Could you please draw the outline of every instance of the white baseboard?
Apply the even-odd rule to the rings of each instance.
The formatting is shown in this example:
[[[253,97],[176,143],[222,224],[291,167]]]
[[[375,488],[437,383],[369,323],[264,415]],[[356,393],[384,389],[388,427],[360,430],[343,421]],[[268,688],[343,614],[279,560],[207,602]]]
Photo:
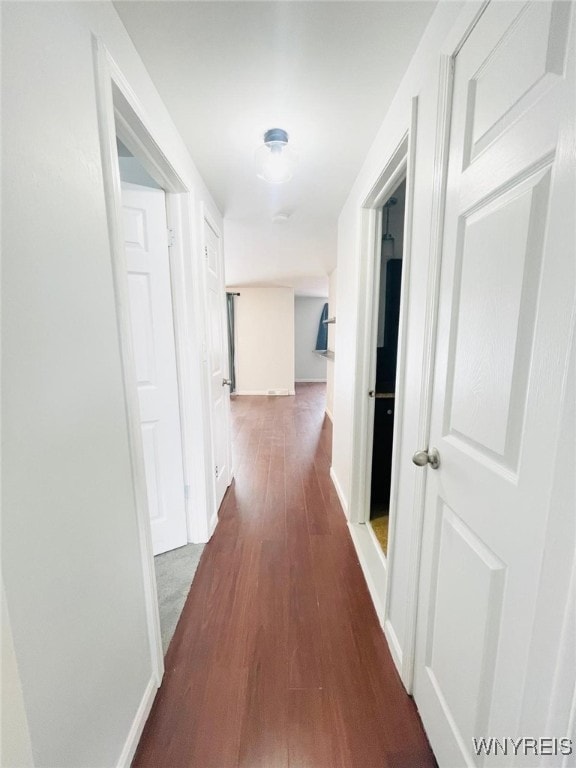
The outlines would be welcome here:
[[[273,395],[271,390],[255,390],[253,391],[243,390],[242,391],[236,390],[233,395],[242,396],[295,396],[295,389],[283,389],[281,390],[277,390]]]
[[[333,424],[334,422],[333,415],[331,411],[327,408],[325,408],[325,412],[328,417],[332,423]]]
[[[384,631],[391,655],[404,685],[406,688],[406,683],[404,682],[402,664],[403,666],[403,653],[397,636],[389,619],[385,619],[384,626]],[[408,694],[413,692],[407,689]]]
[[[349,512],[348,503],[342,489],[337,477],[332,466],[330,468],[330,477],[334,486],[345,515],[348,520],[349,518]]]
[[[295,383],[326,383],[328,379],[324,378],[297,378],[296,380],[295,378]]]
[[[135,753],[147,719],[149,715],[154,701],[158,686],[155,678],[152,676],[147,685],[132,724],[117,764],[115,768],[130,768],[131,763]]]
[[[208,533],[208,537],[207,541],[209,541],[213,534],[217,525],[218,521],[218,513],[219,512],[215,511],[210,520]]]
[[[358,557],[381,627],[384,629],[385,617],[385,603],[387,572],[386,561],[382,554],[378,543],[369,524],[365,523],[349,523],[348,526]]]

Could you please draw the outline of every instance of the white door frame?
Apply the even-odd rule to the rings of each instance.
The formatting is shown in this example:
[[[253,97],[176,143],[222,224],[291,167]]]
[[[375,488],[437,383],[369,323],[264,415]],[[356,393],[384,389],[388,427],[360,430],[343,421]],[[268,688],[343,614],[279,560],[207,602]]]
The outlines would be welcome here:
[[[184,474],[188,535],[191,541],[207,541],[210,535],[209,520],[214,503],[212,485],[206,474],[206,446],[211,450],[210,426],[205,414],[209,412],[208,389],[203,381],[205,371],[201,363],[203,332],[203,297],[201,283],[196,274],[198,235],[194,222],[195,207],[191,191],[154,138],[149,119],[127,81],[102,42],[93,36],[98,121],[118,327],[135,502],[137,513],[148,631],[154,681],[159,687],[164,671],[164,665],[141,433],[132,343],[126,261],[122,230],[121,186],[116,141],[117,135],[166,192],[168,226],[174,231],[174,245],[169,248]]]
[[[212,471],[206,460],[211,450],[210,422],[201,403],[208,403],[209,392],[204,380],[206,372],[200,370],[203,358],[205,293],[201,277],[195,269],[194,244],[201,254],[201,244],[196,242],[198,227],[194,224],[195,211],[193,197],[187,186],[154,140],[135,104],[131,104],[112,71],[114,117],[116,133],[127,148],[135,154],[149,173],[165,191],[168,227],[171,231],[172,244],[169,250],[172,307],[173,311],[184,478],[186,516],[189,542],[206,543],[214,529],[215,496],[212,487]],[[199,424],[203,435],[199,435]]]
[[[396,147],[390,154],[376,182],[365,198],[361,211],[361,246],[357,304],[360,308],[356,339],[357,354],[354,399],[353,453],[355,465],[351,480],[350,529],[377,613],[405,688],[410,694],[413,684],[417,614],[426,473],[416,473],[410,551],[410,581],[406,594],[406,627],[404,645],[400,648],[388,615],[388,607],[395,553],[394,542],[395,530],[394,513],[390,517],[388,562],[377,554],[376,540],[370,526],[365,524],[371,465],[372,428],[370,418],[374,406],[366,394],[373,384],[372,355],[376,337],[375,305],[378,297],[375,292],[379,253],[377,208],[381,207],[406,169],[407,175],[407,194],[405,224],[405,254],[410,259],[418,97],[413,97],[411,107],[410,124]],[[404,394],[404,371],[406,356],[405,332],[409,300],[409,263],[403,266],[393,450],[390,509],[395,510],[399,477],[398,466],[402,452],[410,452],[428,445],[440,269],[443,238],[444,204],[448,159],[448,146],[451,112],[454,62],[457,54],[491,0],[477,0],[466,4],[439,52],[438,102],[435,139],[431,222],[424,335],[424,352],[419,403],[418,446],[404,445],[400,419]]]
[[[404,228],[404,247],[402,271],[398,348],[392,465],[388,559],[393,555],[394,515],[397,484],[397,469],[402,430],[399,415],[402,409],[404,386],[405,345],[411,251],[411,231],[414,163],[418,98],[414,98],[411,105],[410,124],[389,156],[376,181],[362,204],[360,230],[361,244],[360,253],[361,273],[359,279],[359,313],[356,347],[357,351],[356,380],[354,404],[353,454],[355,458],[355,466],[351,479],[350,530],[380,622],[384,627],[387,586],[388,562],[369,523],[373,430],[375,400],[368,396],[368,391],[375,388],[378,322],[382,220],[382,206],[405,177],[407,182]]]
[[[396,401],[400,403],[403,393],[405,331],[408,296],[410,260],[414,162],[418,100],[416,96],[411,103],[410,123],[386,161],[375,183],[362,204],[360,230],[361,243],[358,305],[361,309],[358,319],[356,343],[357,354],[354,411],[353,454],[356,460],[351,484],[350,523],[355,524],[365,524],[369,519],[371,468],[371,455],[373,436],[374,400],[368,396],[368,391],[374,388],[376,371],[375,349],[377,344],[382,220],[381,210],[384,204],[405,177],[407,182],[404,230],[404,243],[401,302],[399,327]],[[394,454],[396,454],[396,437],[397,425],[395,416],[394,431]],[[394,486],[394,473],[391,481]]]
[[[375,388],[376,370],[376,353],[380,296],[382,221],[382,211],[383,205],[406,176],[409,136],[407,131],[396,149],[369,197],[364,203],[362,214],[362,252],[366,255],[362,260],[366,267],[364,288],[366,298],[363,311],[363,326],[364,340],[360,347],[361,354],[362,376],[357,393],[357,403],[364,417],[365,428],[359,437],[362,441],[362,451],[354,454],[363,458],[357,465],[357,475],[359,480],[352,492],[353,523],[368,523],[370,518],[371,479],[372,467],[373,426],[376,401],[368,396],[368,391]],[[406,302],[405,297],[409,265],[409,242],[405,241],[402,270],[402,283],[398,347],[400,352]],[[405,223],[411,209],[407,186]],[[398,384],[402,378],[402,362],[398,355]],[[405,225],[405,234],[409,236]],[[401,392],[396,391],[397,398]],[[356,504],[355,491],[358,497]]]

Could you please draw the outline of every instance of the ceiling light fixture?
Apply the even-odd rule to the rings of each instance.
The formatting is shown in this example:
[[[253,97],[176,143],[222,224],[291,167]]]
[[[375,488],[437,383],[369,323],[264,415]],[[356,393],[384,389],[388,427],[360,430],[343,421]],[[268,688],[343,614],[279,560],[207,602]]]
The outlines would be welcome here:
[[[288,134],[285,130],[278,128],[273,128],[266,131],[264,135],[264,144],[256,150],[256,160],[258,172],[258,177],[275,184],[287,182],[292,178],[294,167],[296,163],[296,155],[288,145]]]

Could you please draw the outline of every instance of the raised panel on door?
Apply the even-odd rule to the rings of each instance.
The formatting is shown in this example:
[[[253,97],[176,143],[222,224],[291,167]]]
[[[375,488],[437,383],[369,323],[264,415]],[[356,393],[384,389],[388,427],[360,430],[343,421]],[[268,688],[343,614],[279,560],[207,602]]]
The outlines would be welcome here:
[[[570,339],[569,322],[575,300],[573,226],[556,211],[574,196],[574,156],[568,149],[574,140],[574,69],[567,37],[569,5],[556,3],[491,3],[455,58],[454,83],[430,440],[440,453],[440,467],[427,472],[414,693],[429,738],[442,768],[484,765],[484,758],[475,752],[475,737],[522,737],[523,694],[535,617],[536,598],[554,466],[562,387]],[[531,767],[534,756],[508,755],[499,764]]]
[[[474,734],[486,733],[490,698],[494,680],[496,649],[500,626],[506,566],[463,520],[439,498],[436,515],[433,549],[437,554],[431,576],[430,586],[433,597],[430,609],[432,619],[429,624],[425,652],[425,664],[437,697],[447,717],[452,717],[459,732],[470,740]]]
[[[475,70],[467,84],[467,102],[468,118],[465,128],[464,168],[469,164],[549,89],[554,87],[564,70],[570,15],[569,2],[540,2],[524,3],[518,14],[511,4],[491,12],[490,24],[486,26],[486,57],[480,57]],[[502,27],[506,26],[505,34],[501,34]]]
[[[149,386],[154,386],[156,378],[155,372],[156,368],[155,358],[154,337],[152,319],[152,300],[149,274],[129,271],[128,276],[128,284],[134,360],[138,387]]]
[[[444,432],[464,441],[477,451],[512,469],[516,467],[525,410],[528,366],[530,360],[538,286],[540,277],[543,239],[547,215],[550,175],[549,166],[519,183],[513,179],[505,193],[490,197],[459,217],[455,259],[452,329],[453,342],[449,352]]]
[[[154,555],[187,544],[179,405],[166,217],[164,192],[158,190],[122,183],[123,221],[133,353],[140,412],[143,452]]]

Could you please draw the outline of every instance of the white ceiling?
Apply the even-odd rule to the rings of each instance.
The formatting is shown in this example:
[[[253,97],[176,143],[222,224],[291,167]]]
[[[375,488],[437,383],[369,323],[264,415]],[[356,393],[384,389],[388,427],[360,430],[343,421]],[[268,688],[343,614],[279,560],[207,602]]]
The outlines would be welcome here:
[[[114,4],[225,219],[226,272],[228,285],[275,283],[294,286],[299,294],[326,295],[328,274],[336,264],[337,216],[436,4],[432,1],[274,1],[119,0]],[[293,179],[284,185],[271,185],[255,176],[254,154],[266,129],[278,126],[288,131],[291,145],[298,152],[299,162]],[[290,214],[288,221],[274,222],[272,217],[281,212]]]

